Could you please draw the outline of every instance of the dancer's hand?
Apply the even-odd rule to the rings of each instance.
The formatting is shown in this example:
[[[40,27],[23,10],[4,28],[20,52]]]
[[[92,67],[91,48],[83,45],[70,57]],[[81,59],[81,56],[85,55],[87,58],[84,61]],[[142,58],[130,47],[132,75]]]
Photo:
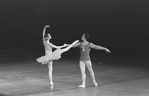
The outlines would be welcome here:
[[[68,44],[64,44],[63,47],[66,47],[67,45]]]
[[[79,42],[79,40],[76,40],[76,42]]]
[[[66,44],[66,46],[70,46],[72,44]]]
[[[51,26],[49,25],[44,26],[47,28]]]
[[[107,49],[105,49],[107,53],[111,53],[109,49],[105,48]]]

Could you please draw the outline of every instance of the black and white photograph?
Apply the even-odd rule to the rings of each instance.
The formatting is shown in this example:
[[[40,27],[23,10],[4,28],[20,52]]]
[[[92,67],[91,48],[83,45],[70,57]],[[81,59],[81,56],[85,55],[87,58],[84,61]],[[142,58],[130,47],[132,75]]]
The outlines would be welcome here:
[[[0,96],[149,96],[149,0],[0,0]]]

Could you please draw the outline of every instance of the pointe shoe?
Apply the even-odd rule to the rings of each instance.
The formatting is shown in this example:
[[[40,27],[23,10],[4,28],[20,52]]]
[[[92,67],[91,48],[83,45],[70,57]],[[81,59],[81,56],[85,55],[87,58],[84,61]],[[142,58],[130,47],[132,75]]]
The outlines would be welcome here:
[[[51,85],[50,88],[53,89],[54,85]]]
[[[80,41],[78,40],[74,41],[69,47],[71,47],[78,43]]]
[[[79,85],[78,87],[83,88],[87,87],[86,86],[82,84],[83,85]]]
[[[75,40],[77,41],[74,41],[72,45],[77,44],[75,43],[79,42],[79,40]]]
[[[50,83],[50,87],[52,90],[54,86],[53,83]]]

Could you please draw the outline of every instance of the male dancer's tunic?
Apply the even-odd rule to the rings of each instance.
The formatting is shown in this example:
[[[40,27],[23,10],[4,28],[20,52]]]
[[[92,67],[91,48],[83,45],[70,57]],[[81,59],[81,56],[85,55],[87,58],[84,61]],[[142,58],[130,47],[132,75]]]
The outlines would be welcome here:
[[[90,60],[90,55],[89,57],[90,49],[90,43],[86,44],[88,45],[83,45],[81,42],[79,47],[80,49],[80,61],[86,61]]]

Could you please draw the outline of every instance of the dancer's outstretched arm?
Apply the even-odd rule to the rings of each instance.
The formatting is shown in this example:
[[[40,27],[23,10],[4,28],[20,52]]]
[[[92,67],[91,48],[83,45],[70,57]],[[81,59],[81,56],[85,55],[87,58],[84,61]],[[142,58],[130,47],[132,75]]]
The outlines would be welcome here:
[[[104,47],[97,45],[96,45],[92,43],[90,43],[90,47],[94,49],[100,50],[104,50],[108,53],[111,53],[110,50]]]
[[[43,30],[43,41],[45,41],[44,36],[45,36],[46,28],[50,27],[50,25],[46,25]]]

